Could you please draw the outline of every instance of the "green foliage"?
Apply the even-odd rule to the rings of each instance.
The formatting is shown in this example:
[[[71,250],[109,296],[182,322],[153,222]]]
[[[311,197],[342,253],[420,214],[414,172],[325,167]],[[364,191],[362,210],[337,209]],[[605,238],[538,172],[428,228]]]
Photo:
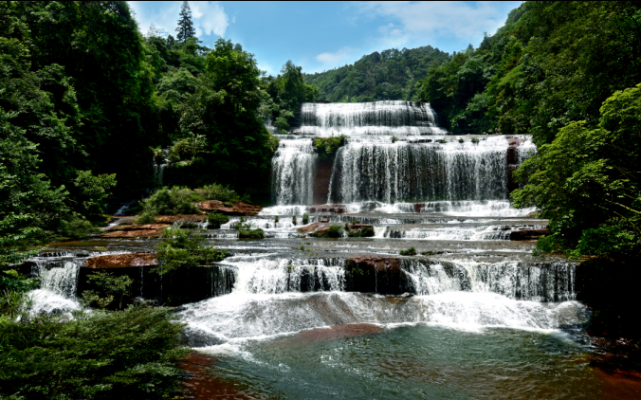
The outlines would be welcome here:
[[[95,226],[89,221],[78,218],[70,221],[61,221],[59,230],[59,234],[64,237],[67,238],[75,239],[87,237],[100,232],[100,229]]]
[[[241,217],[239,223],[235,225],[238,232],[238,237],[241,239],[264,239],[265,235],[263,229],[253,229],[253,223],[249,222],[245,217]]]
[[[137,221],[139,223],[147,223],[152,221],[154,216],[161,215],[198,214],[201,213],[194,204],[204,199],[202,195],[195,191],[187,188],[174,187],[170,188],[164,188],[160,189],[150,196],[141,202],[142,210],[141,214]]]
[[[375,235],[375,231],[373,227],[369,225],[368,225],[356,230],[348,230],[348,236],[351,237],[374,237]]]
[[[180,333],[182,325],[173,321],[168,309],[162,308],[130,308],[121,312],[81,314],[75,320],[64,322],[55,317],[43,316],[30,319],[24,317],[19,324],[0,319],[0,336],[2,340],[2,356],[0,360],[0,396],[46,400],[129,398],[151,399],[168,398],[178,393],[180,370],[176,364],[189,350],[180,346]]]
[[[641,84],[615,93],[602,104],[600,120],[596,128],[590,128],[586,121],[572,122],[558,132],[556,139],[549,144],[541,146],[537,155],[524,163],[515,173],[516,180],[527,183],[523,188],[512,193],[516,207],[535,205],[541,210],[541,217],[550,219],[550,226],[554,234],[545,240],[558,242],[563,239],[565,248],[575,248],[581,254],[606,254],[632,251],[640,246],[641,195],[637,170],[641,162],[641,152],[636,144],[641,140]]]
[[[193,135],[176,141],[169,151],[169,159],[174,161],[183,160],[190,160],[202,154],[206,154],[208,149],[207,140],[204,135]]]
[[[176,30],[177,36],[178,41],[185,42],[187,39],[195,36],[195,30],[193,26],[192,16],[188,1],[184,1],[181,7],[180,16]]]
[[[380,100],[418,100],[416,83],[425,77],[430,69],[448,60],[449,56],[444,52],[429,46],[412,49],[391,49],[364,56],[354,64],[316,74],[304,74],[305,83],[319,87],[317,98],[332,102],[360,102]]]
[[[399,255],[406,256],[413,256],[417,255],[417,252],[415,248],[413,247],[411,247],[406,250],[403,250],[399,251]]]
[[[208,220],[210,224],[214,224],[220,226],[221,224],[225,224],[229,222],[229,217],[226,215],[219,213],[215,212],[213,213],[209,213],[208,216]]]
[[[23,291],[18,291],[5,289],[1,292],[0,301],[0,325],[16,320],[16,318],[21,317],[30,306],[28,295]],[[1,342],[0,344],[0,350],[2,347]]]
[[[79,212],[91,221],[104,221],[105,205],[106,198],[111,194],[111,189],[116,186],[115,174],[92,175],[92,171],[78,171],[78,175],[74,182],[78,194],[76,197],[79,202]]]
[[[302,218],[302,221],[304,225],[307,225],[309,222],[309,214],[307,213],[305,213]]]
[[[129,289],[133,281],[129,276],[125,275],[117,277],[111,273],[105,272],[95,272],[88,276],[88,283],[96,289],[94,290],[85,290],[82,294],[82,298],[85,304],[91,307],[106,308],[112,303],[115,298],[118,298],[118,309],[123,309],[123,301],[125,296],[131,294]]]
[[[295,215],[293,215],[292,218],[292,223],[293,225],[297,225],[297,219]]]
[[[239,229],[238,233],[238,237],[241,239],[264,239],[265,235],[264,236],[264,231],[261,229]]]
[[[259,113],[264,118],[270,118],[274,121],[273,125],[277,128],[279,132],[287,132],[291,122],[303,102],[315,102],[319,92],[316,86],[306,84],[302,73],[302,68],[293,64],[291,61],[287,61],[281,70],[281,74],[276,77],[270,76],[261,78],[261,87],[267,96],[263,98]]]
[[[313,145],[316,149],[321,159],[329,159],[333,157],[339,148],[346,144],[346,137],[343,135],[334,137],[317,138],[313,139]]]
[[[335,224],[331,224],[327,232],[327,236],[331,238],[337,238],[342,237],[344,230],[342,226]]]
[[[184,269],[197,267],[203,265],[207,265],[225,258],[228,253],[224,250],[219,250],[205,245],[203,237],[196,234],[189,230],[184,230],[177,227],[170,227],[163,230],[162,240],[157,246],[157,258],[159,262],[159,266],[151,269],[151,271],[160,275],[171,274]]]
[[[195,191],[202,196],[206,200],[216,200],[224,202],[230,202],[234,203],[242,201],[248,202],[250,200],[245,196],[240,196],[233,190],[225,186],[219,184],[215,184],[207,185]]]
[[[465,51],[455,54],[445,63],[429,71],[426,78],[421,81],[419,94],[422,100],[429,101],[440,116],[441,125],[455,133],[479,133],[494,129],[506,134],[521,133],[532,133],[537,144],[549,143],[555,138],[557,131],[573,121],[585,120],[590,127],[598,122],[600,104],[614,92],[641,82],[640,62],[641,58],[641,11],[635,2],[527,2],[510,12],[505,25],[492,36],[486,36],[478,49],[469,48]]]

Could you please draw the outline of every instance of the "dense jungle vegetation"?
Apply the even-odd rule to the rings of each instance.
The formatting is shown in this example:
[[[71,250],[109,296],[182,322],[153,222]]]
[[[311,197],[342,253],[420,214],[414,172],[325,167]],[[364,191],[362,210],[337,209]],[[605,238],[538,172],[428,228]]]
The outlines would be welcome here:
[[[637,254],[641,246],[641,196],[639,185],[641,158],[636,148],[641,141],[641,86],[641,8],[634,2],[527,2],[511,12],[505,25],[493,36],[486,36],[478,49],[470,48],[454,55],[445,63],[431,70],[421,83],[419,94],[423,100],[429,101],[440,115],[441,124],[454,133],[478,133],[495,130],[504,134],[529,133],[539,148],[537,156],[527,161],[516,173],[522,189],[512,193],[516,206],[538,206],[542,217],[549,218],[553,235],[539,241],[540,250],[545,252],[560,251],[577,255],[606,255]]]
[[[420,100],[417,85],[428,73],[432,69],[450,60],[450,55],[430,46],[424,46],[413,49],[391,49],[366,55],[352,65],[348,65],[320,73],[310,74],[304,74],[305,82],[317,86],[319,90],[318,99],[331,102],[364,102],[380,100]]]

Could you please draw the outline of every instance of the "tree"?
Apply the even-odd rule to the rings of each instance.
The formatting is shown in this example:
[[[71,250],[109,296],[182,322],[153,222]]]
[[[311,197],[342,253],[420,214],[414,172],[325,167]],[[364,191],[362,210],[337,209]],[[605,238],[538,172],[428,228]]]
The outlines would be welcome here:
[[[529,159],[517,170],[516,177],[527,185],[511,194],[517,207],[535,205],[542,210],[542,216],[549,219],[553,235],[542,242],[545,251],[576,248],[580,254],[617,254],[637,251],[641,245],[641,187],[638,174],[638,167],[641,163],[641,153],[637,145],[641,140],[641,84],[633,88],[616,92],[604,102],[600,110],[601,117],[597,127],[592,128],[586,121],[572,122],[560,130],[552,143],[541,146],[536,157]]]
[[[192,15],[190,7],[187,1],[183,1],[183,3],[181,7],[180,16],[178,21],[178,25],[176,29],[177,35],[177,40],[184,43],[188,38],[195,37],[195,30],[193,26]]]

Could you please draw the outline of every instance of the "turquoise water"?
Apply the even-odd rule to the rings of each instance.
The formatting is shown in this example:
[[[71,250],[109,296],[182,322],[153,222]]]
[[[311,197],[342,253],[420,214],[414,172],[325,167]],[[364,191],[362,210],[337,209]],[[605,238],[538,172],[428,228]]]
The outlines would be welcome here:
[[[229,345],[215,346],[204,351],[217,355],[218,362],[211,372],[259,398],[280,399],[584,399],[627,398],[639,388],[632,382],[617,383],[618,390],[612,391],[611,382],[604,381],[602,373],[589,365],[590,346],[581,343],[582,335],[577,333],[530,331],[501,328],[489,328],[474,332],[422,325],[410,325],[384,329],[380,332],[351,337],[327,339],[318,329],[315,335],[298,334],[269,340],[247,342],[232,350]]]

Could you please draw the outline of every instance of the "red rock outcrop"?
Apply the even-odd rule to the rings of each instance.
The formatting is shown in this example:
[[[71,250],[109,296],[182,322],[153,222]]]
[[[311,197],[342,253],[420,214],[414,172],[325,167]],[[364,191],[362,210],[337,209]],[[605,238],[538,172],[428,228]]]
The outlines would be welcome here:
[[[247,204],[241,202],[235,203],[231,206],[226,206],[223,202],[215,200],[208,200],[197,203],[197,206],[200,210],[208,212],[219,212],[226,215],[237,216],[255,216],[262,210],[261,206]]]
[[[108,255],[88,258],[86,261],[86,267],[93,269],[102,269],[117,268],[132,267],[151,266],[158,265],[155,253],[129,253],[131,254]]]

